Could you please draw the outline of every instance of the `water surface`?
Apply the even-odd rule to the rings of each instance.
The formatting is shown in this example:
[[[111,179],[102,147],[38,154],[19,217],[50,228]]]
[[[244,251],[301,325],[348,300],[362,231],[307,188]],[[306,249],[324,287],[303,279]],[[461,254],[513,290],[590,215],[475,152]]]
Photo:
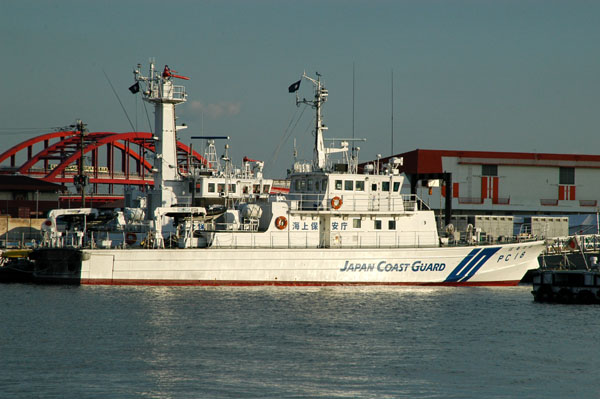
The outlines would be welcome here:
[[[435,398],[596,398],[600,396],[600,370],[598,330],[599,305],[558,305],[534,303],[528,286],[509,288],[463,287],[459,288],[307,287],[161,287],[43,286],[14,284],[0,286],[0,397],[15,398]]]

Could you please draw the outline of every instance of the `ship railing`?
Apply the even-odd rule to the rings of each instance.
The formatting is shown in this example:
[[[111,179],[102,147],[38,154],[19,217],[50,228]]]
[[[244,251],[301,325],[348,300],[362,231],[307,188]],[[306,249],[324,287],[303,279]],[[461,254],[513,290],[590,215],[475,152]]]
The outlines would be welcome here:
[[[241,196],[236,196],[224,194],[217,198],[221,198],[226,205],[232,207],[239,204],[246,203],[255,203],[258,199],[262,199],[266,198],[268,194],[261,193],[257,194],[245,194]],[[177,196],[177,206],[192,206],[192,195],[186,195],[184,196]],[[196,196],[197,200],[201,196]],[[214,197],[215,199],[218,197]]]
[[[349,212],[372,211],[406,213],[412,213],[422,208],[423,203],[415,194],[395,195],[377,194],[373,195],[365,194],[363,195],[331,194],[290,193],[287,200],[290,210],[299,211],[345,211]]]
[[[332,232],[329,245],[330,247],[351,248],[389,248],[412,247],[428,247],[437,246],[438,242],[438,235],[434,232],[403,231],[401,232],[396,231],[392,232],[377,232],[374,234],[367,234],[356,232]]]
[[[186,96],[185,86],[179,85],[159,85],[158,87],[159,93],[161,97],[165,97],[177,100],[185,100]]]
[[[234,232],[220,232],[212,238],[210,247],[227,248],[362,248],[366,249],[375,248],[435,247],[438,243],[437,235],[433,232],[383,232],[366,235],[355,232],[333,232],[329,237],[321,238],[318,231],[290,231],[286,234],[262,232],[250,232],[246,234],[241,234]]]
[[[240,222],[223,222],[215,223],[217,222],[204,223],[204,229],[208,231],[216,231],[220,232],[227,231],[258,231],[259,222],[258,219],[247,220],[245,219]]]
[[[558,253],[556,254],[574,252],[585,252],[594,253],[600,251],[600,235],[596,234],[584,234],[582,235],[574,235],[570,236],[554,237],[547,241],[548,242],[546,253]]]
[[[45,232],[42,241],[42,247],[59,248],[83,248],[86,244],[87,240],[83,233],[84,232],[77,231],[73,232],[58,232],[53,234],[49,232]]]

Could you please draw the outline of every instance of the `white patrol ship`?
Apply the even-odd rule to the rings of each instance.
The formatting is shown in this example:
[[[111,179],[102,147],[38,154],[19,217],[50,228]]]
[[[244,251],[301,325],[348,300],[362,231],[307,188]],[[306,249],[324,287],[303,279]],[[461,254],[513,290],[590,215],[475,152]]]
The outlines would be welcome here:
[[[398,171],[402,159],[396,159],[385,165],[375,165],[359,173],[356,152],[349,153],[348,139],[338,140],[339,147],[326,147],[321,111],[328,94],[319,77],[314,80],[305,74],[289,89],[296,92],[303,78],[314,85],[314,100],[300,100],[296,94],[296,104],[307,104],[316,110],[314,160],[310,163],[295,163],[291,171],[289,195],[264,196],[264,187],[255,187],[260,200],[229,204],[219,212],[211,212],[210,207],[194,203],[181,207],[181,189],[183,177],[176,173],[175,134],[175,105],[186,101],[184,88],[173,84],[174,75],[156,73],[152,64],[149,76],[144,78],[136,69],[136,82],[144,86],[143,98],[155,106],[157,149],[162,156],[157,157],[154,189],[143,206],[145,228],[135,243],[111,238],[124,232],[95,227],[95,232],[86,231],[86,219],[92,210],[82,210],[81,226],[76,232],[76,239],[69,239],[69,232],[61,232],[55,219],[48,220],[46,248],[35,250],[30,256],[33,262],[32,275],[37,280],[94,284],[191,285],[516,285],[528,270],[538,268],[538,256],[545,248],[544,242],[538,241],[498,245],[466,246],[450,245],[439,237],[433,211],[427,210],[416,196],[401,194],[404,177]],[[222,188],[226,190],[240,185],[230,178]],[[335,153],[342,156],[341,162],[332,160]],[[210,193],[210,182],[206,181],[204,186]]]

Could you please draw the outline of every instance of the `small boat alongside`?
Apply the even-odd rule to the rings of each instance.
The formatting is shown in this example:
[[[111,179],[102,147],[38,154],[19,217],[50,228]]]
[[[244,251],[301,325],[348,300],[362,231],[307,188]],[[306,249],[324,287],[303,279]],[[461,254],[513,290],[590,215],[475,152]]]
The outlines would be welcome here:
[[[553,240],[550,246],[551,251],[543,257],[540,269],[530,271],[533,298],[536,302],[557,303],[569,304],[573,303],[582,304],[593,304],[600,303],[600,266],[597,255],[596,236],[576,235],[563,239]],[[546,263],[547,258],[558,257],[559,264]]]
[[[600,272],[597,270],[540,270],[533,272],[533,289],[532,293],[536,302],[558,303],[569,304],[573,303],[584,304],[596,304],[600,303]]]
[[[31,249],[9,249],[7,250],[3,250],[0,256],[0,283],[25,283],[34,281],[33,275],[34,265],[33,261],[28,258],[32,251]]]

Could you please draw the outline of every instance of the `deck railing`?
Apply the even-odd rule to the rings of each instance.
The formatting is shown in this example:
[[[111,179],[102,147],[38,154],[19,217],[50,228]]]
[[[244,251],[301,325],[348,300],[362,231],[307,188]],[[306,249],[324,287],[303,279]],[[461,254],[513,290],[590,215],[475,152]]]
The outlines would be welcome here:
[[[366,195],[362,196],[352,195],[314,194],[292,193],[287,196],[290,210],[299,211],[332,211],[349,212],[372,211],[411,213],[419,209],[419,204],[423,204],[416,195],[408,194],[396,196],[376,195]]]
[[[368,235],[363,235],[357,232],[340,232],[324,238],[320,237],[318,232],[291,231],[286,234],[250,231],[245,234],[240,234],[236,232],[226,233],[221,232],[213,237],[209,244],[211,247],[226,248],[337,248],[341,249],[356,248],[366,249],[374,248],[434,247],[438,245],[437,236],[434,232],[380,232]]]

